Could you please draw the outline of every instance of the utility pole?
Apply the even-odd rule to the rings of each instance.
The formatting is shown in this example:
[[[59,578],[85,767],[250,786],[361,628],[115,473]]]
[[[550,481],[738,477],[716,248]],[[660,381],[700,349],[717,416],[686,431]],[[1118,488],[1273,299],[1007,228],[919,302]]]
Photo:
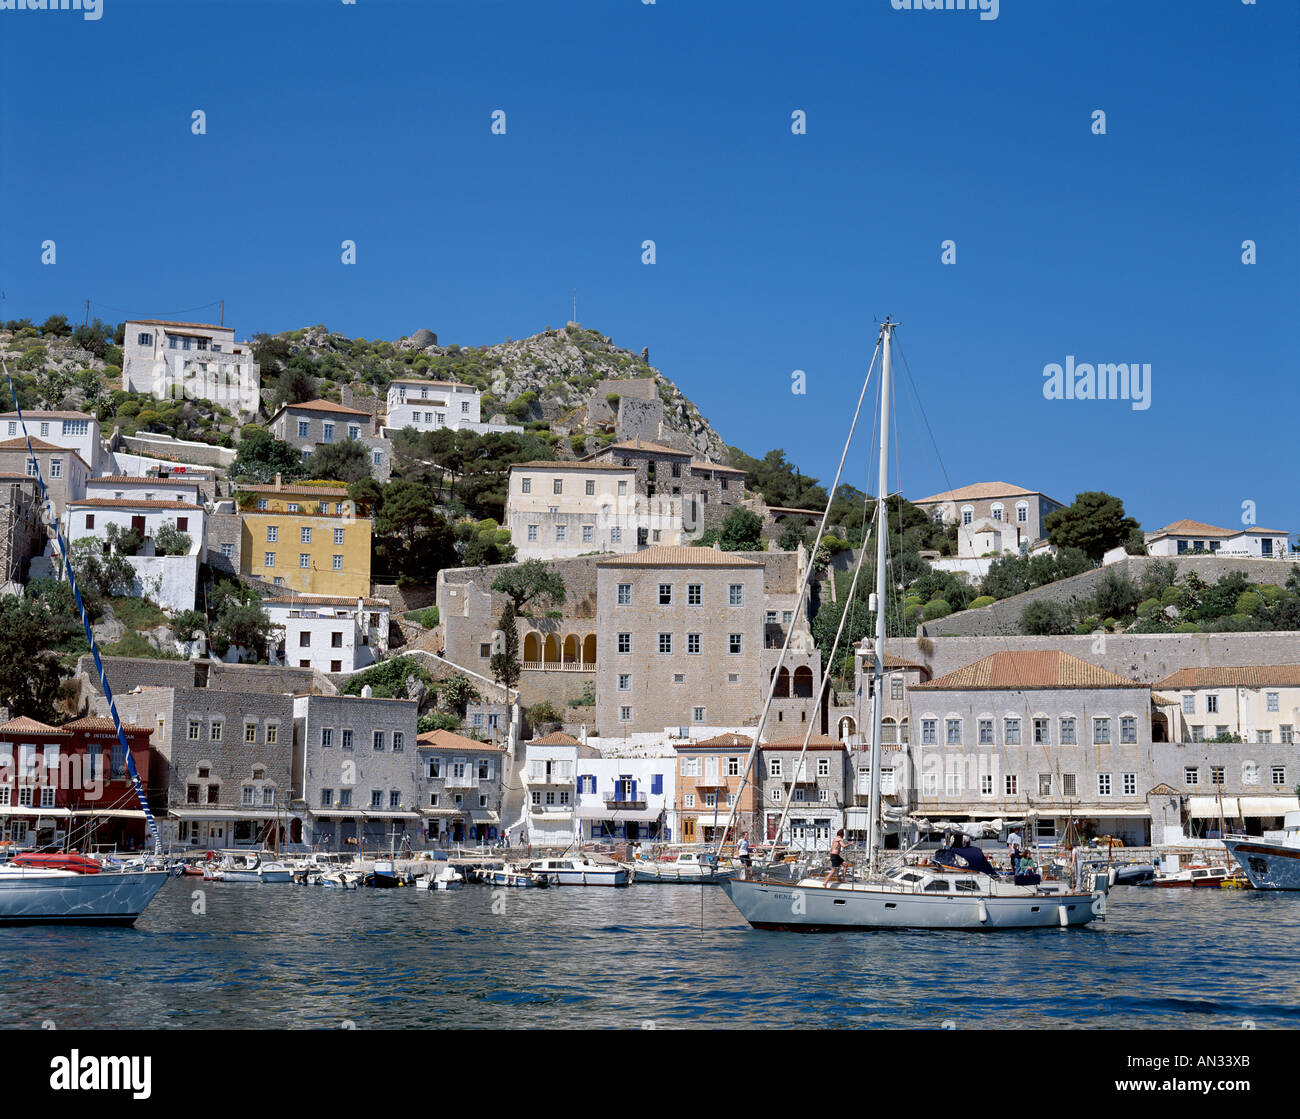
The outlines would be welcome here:
[[[85,301],[85,309],[83,319],[83,325],[88,325],[90,301],[87,297]]]

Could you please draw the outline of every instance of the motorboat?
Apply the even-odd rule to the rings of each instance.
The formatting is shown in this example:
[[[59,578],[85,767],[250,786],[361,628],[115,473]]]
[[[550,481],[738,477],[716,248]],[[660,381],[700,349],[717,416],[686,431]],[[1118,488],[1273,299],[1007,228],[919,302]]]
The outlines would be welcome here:
[[[417,888],[429,890],[447,890],[459,888],[465,883],[465,877],[449,863],[435,874],[431,873],[417,877],[415,884]]]
[[[293,882],[293,872],[289,866],[259,852],[255,853],[229,853],[211,870],[212,880],[237,883],[281,884]]]
[[[0,925],[43,924],[132,925],[170,876],[166,869],[147,870],[69,869],[11,863],[0,866]]]
[[[1300,890],[1300,811],[1285,814],[1283,829],[1279,832],[1268,832],[1264,837],[1228,836],[1224,841],[1229,853],[1240,866],[1241,871],[1256,889],[1283,890]]]
[[[551,885],[551,880],[546,874],[533,871],[527,866],[510,863],[504,863],[500,868],[483,867],[477,870],[476,879],[483,884],[516,888],[543,888]]]
[[[624,865],[632,874],[634,881],[650,883],[713,884],[734,876],[736,872],[735,868],[721,866],[715,856],[693,852],[680,852],[675,857],[665,861],[638,861]]]
[[[1191,865],[1156,874],[1151,884],[1157,887],[1168,888],[1190,887],[1195,888],[1221,888],[1232,872],[1227,866]]]
[[[544,876],[552,885],[593,886],[620,887],[629,885],[632,876],[627,868],[615,862],[598,862],[585,855],[575,855],[566,857],[539,859],[525,865],[525,869]]]
[[[395,859],[376,860],[371,872],[365,875],[362,881],[363,885],[373,888],[397,888],[415,885],[415,878],[411,873],[402,874],[397,870]]]

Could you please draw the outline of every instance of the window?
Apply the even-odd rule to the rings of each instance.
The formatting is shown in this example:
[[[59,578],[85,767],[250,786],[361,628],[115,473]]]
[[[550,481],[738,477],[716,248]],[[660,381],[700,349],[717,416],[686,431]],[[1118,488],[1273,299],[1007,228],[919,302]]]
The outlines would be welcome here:
[[[257,511],[267,511],[269,507],[267,498],[258,498],[256,501],[256,507]]]
[[[401,805],[400,790],[390,790],[389,797],[389,805],[390,809],[398,809]]]
[[[329,422],[323,422],[323,436],[322,441],[326,443],[333,442],[335,424]]]
[[[672,605],[672,588],[671,584],[661,583],[658,588],[659,605]]]
[[[357,440],[360,435],[360,429],[359,425],[351,424],[348,427],[348,440]]]
[[[26,475],[29,477],[36,477],[38,474],[38,461],[34,458],[28,458],[26,462]]]
[[[994,522],[1002,522],[1004,518],[1004,506],[1000,503],[995,503],[991,505],[991,517]]]
[[[297,423],[297,433],[299,438],[307,438],[309,435],[309,421],[303,420],[299,420]]]
[[[223,722],[220,720],[213,720],[210,725],[210,741],[215,742],[221,742],[223,739]]]
[[[701,634],[697,633],[687,633],[687,654],[701,654]]]
[[[257,740],[257,726],[256,722],[246,721],[244,727],[244,742],[247,744],[255,744]]]
[[[322,807],[331,807],[333,803],[333,789],[322,789],[320,792],[320,803]]]
[[[277,744],[278,738],[278,724],[273,722],[267,724],[265,731],[265,740],[266,744],[271,745]]]
[[[553,494],[563,494],[563,478],[555,478],[553,481]]]
[[[742,634],[736,633],[732,633],[728,635],[728,650],[729,654],[742,654]]]
[[[744,601],[744,588],[743,584],[729,584],[729,606],[742,606]]]
[[[375,466],[382,466],[383,462],[383,453],[379,451],[374,451],[372,455],[372,461]]]
[[[381,731],[373,731],[372,749],[377,752],[382,752],[385,747],[385,732]]]
[[[617,526],[610,527],[610,540],[612,544],[621,544],[621,527]]]
[[[961,795],[962,789],[962,781],[960,772],[950,772],[945,775],[945,795],[950,796],[957,796]]]
[[[1019,502],[1016,507],[1017,517],[1017,522],[1023,524],[1028,522],[1028,504],[1025,502]]]
[[[1195,698],[1194,694],[1189,694],[1182,697],[1182,709],[1185,714],[1195,714]]]
[[[194,718],[188,719],[188,726],[187,739],[190,741],[198,741],[200,738],[201,724],[201,720]]]
[[[1018,777],[1015,775],[1006,775],[1004,783],[1005,793],[1006,796],[1018,796]]]
[[[1098,796],[1108,796],[1112,795],[1112,775],[1108,773],[1099,773],[1097,777],[1098,783]]]
[[[1038,791],[1040,796],[1050,796],[1052,792],[1052,775],[1049,773],[1045,774],[1039,774],[1039,787]]]
[[[1004,718],[1004,741],[1006,745],[1021,745],[1020,724],[1020,719],[1013,717]]]
[[[1272,784],[1276,787],[1285,786],[1286,782],[1286,769],[1285,765],[1276,765],[1271,767],[1271,772]]]
[[[1060,721],[1060,741],[1062,745],[1073,745],[1077,744],[1076,735],[1076,721],[1074,717],[1062,717]]]
[[[567,526],[563,525],[557,525],[555,531],[556,535],[555,538],[557,543],[562,543],[567,542]]]
[[[1191,725],[1190,727],[1191,735],[1192,742],[1200,742],[1204,740],[1204,727],[1201,725]]]
[[[595,491],[595,483],[594,479],[585,479],[585,494],[589,496],[594,495]]]
[[[302,631],[299,635],[299,648],[305,648],[310,647],[311,635],[309,631]]]
[[[1257,730],[1257,743],[1264,744],[1271,744],[1271,731],[1263,730]]]
[[[687,585],[687,606],[697,606],[702,605],[702,584],[695,583]]]
[[[152,334],[147,332],[140,332],[137,336],[137,344],[143,346],[153,345]]]
[[[1218,786],[1223,785],[1225,776],[1225,767],[1220,765],[1211,765],[1211,784]]]
[[[1062,795],[1067,798],[1075,798],[1077,795],[1077,775],[1072,773],[1067,773],[1062,775]]]
[[[629,654],[631,651],[631,633],[619,633],[617,636],[617,652],[620,654]]]
[[[978,722],[978,740],[980,745],[993,744],[993,719],[980,719]]]
[[[937,720],[933,719],[924,719],[921,721],[922,733],[922,745],[935,745],[937,742]]]
[[[586,525],[581,527],[582,541],[584,543],[594,543],[594,526]]]
[[[967,526],[971,524],[973,520],[973,507],[969,506],[964,506],[961,511],[961,522],[963,526]]]
[[[618,483],[618,488],[617,490],[618,496],[627,496],[628,492],[628,482],[624,480],[620,480]]]
[[[1108,744],[1110,741],[1110,722],[1109,718],[1102,717],[1093,719],[1094,728],[1093,733],[1093,740],[1094,744]]]
[[[780,786],[772,788],[771,793],[771,800],[776,803],[780,803],[783,798],[783,790]]]
[[[660,633],[658,636],[658,650],[660,654],[671,654],[673,650],[672,633]]]
[[[300,530],[300,543],[305,544],[310,544],[312,540],[312,529],[309,527],[305,527]]]
[[[623,722],[628,722],[632,720],[632,706],[621,706],[620,709],[619,720]]]
[[[705,708],[701,706],[697,706],[692,709],[693,713],[692,717],[692,721],[696,723],[703,723],[705,720]]]
[[[769,760],[769,775],[772,777],[782,777],[782,761],[780,757],[773,756]]]
[[[1218,698],[1217,694],[1207,694],[1206,699],[1206,709],[1207,713],[1216,713],[1219,711]]]
[[[618,690],[623,691],[631,691],[631,674],[623,674],[618,674]]]
[[[341,789],[339,795],[338,805],[342,808],[347,808],[352,806],[352,789]]]
[[[370,808],[381,809],[383,806],[383,790],[371,790]]]
[[[1122,787],[1124,796],[1134,796],[1137,792],[1137,778],[1135,773],[1124,773],[1122,776]]]
[[[300,569],[310,569],[310,553],[299,553],[299,565]]]
[[[252,786],[242,786],[242,804],[246,806],[256,805],[256,789]]]
[[[264,567],[269,568],[275,568],[276,553],[272,552],[266,552],[264,555]]]
[[[903,681],[901,677],[897,676],[891,678],[891,699],[897,701],[903,699]],[[991,734],[991,721],[990,724],[990,742],[992,741]]]
[[[333,728],[321,728],[321,748],[330,748],[333,744]]]
[[[960,745],[962,741],[962,719],[949,719],[945,720],[946,744],[953,745]]]
[[[632,585],[629,583],[619,583],[617,586],[617,597],[616,601],[619,606],[631,605],[632,601]]]
[[[1290,724],[1279,725],[1279,739],[1280,743],[1289,745],[1294,744],[1294,726]]]
[[[695,794],[687,793],[689,794],[684,794],[684,807],[689,808],[693,808],[696,806],[695,801]]]
[[[52,458],[50,461],[50,473],[52,478],[62,478],[62,460],[58,458]]]
[[[1121,743],[1137,743],[1137,722],[1136,717],[1127,716],[1120,719],[1121,725]]]
[[[538,526],[535,524],[529,524],[527,527],[527,540],[531,542],[536,542],[538,539]]]
[[[922,794],[926,796],[937,796],[938,792],[938,774],[932,773],[924,773],[922,776]]]
[[[1041,745],[1050,744],[1050,720],[1046,718],[1033,718],[1033,741],[1035,745]]]
[[[765,615],[765,624],[773,625],[777,623],[778,612],[774,611],[768,611]]]
[[[1189,786],[1194,786],[1199,784],[1199,769],[1196,767],[1184,767],[1184,783]]]
[[[1268,692],[1266,695],[1266,710],[1269,712],[1279,712],[1279,693],[1275,692]]]
[[[992,796],[994,792],[994,777],[990,774],[983,774],[980,778],[980,794],[983,796]]]

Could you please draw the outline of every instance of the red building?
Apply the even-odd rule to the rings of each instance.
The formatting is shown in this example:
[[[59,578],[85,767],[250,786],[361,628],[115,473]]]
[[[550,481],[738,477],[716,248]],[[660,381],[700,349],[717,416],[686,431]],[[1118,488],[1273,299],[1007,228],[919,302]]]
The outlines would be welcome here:
[[[0,840],[19,846],[66,848],[82,851],[111,848],[130,850],[144,846],[147,824],[136,798],[112,719],[88,716],[56,728],[22,716],[0,725]],[[156,787],[159,810],[164,809],[166,784],[163,778],[162,760],[150,744],[151,728],[126,724],[123,729],[153,809]]]

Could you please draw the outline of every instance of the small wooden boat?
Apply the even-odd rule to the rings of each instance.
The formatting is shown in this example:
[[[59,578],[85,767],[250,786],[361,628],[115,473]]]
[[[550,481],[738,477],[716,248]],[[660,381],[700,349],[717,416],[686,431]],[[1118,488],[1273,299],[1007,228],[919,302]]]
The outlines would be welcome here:
[[[1167,874],[1157,873],[1151,885],[1164,888],[1221,888],[1230,873],[1227,867],[1220,866],[1192,865]]]

